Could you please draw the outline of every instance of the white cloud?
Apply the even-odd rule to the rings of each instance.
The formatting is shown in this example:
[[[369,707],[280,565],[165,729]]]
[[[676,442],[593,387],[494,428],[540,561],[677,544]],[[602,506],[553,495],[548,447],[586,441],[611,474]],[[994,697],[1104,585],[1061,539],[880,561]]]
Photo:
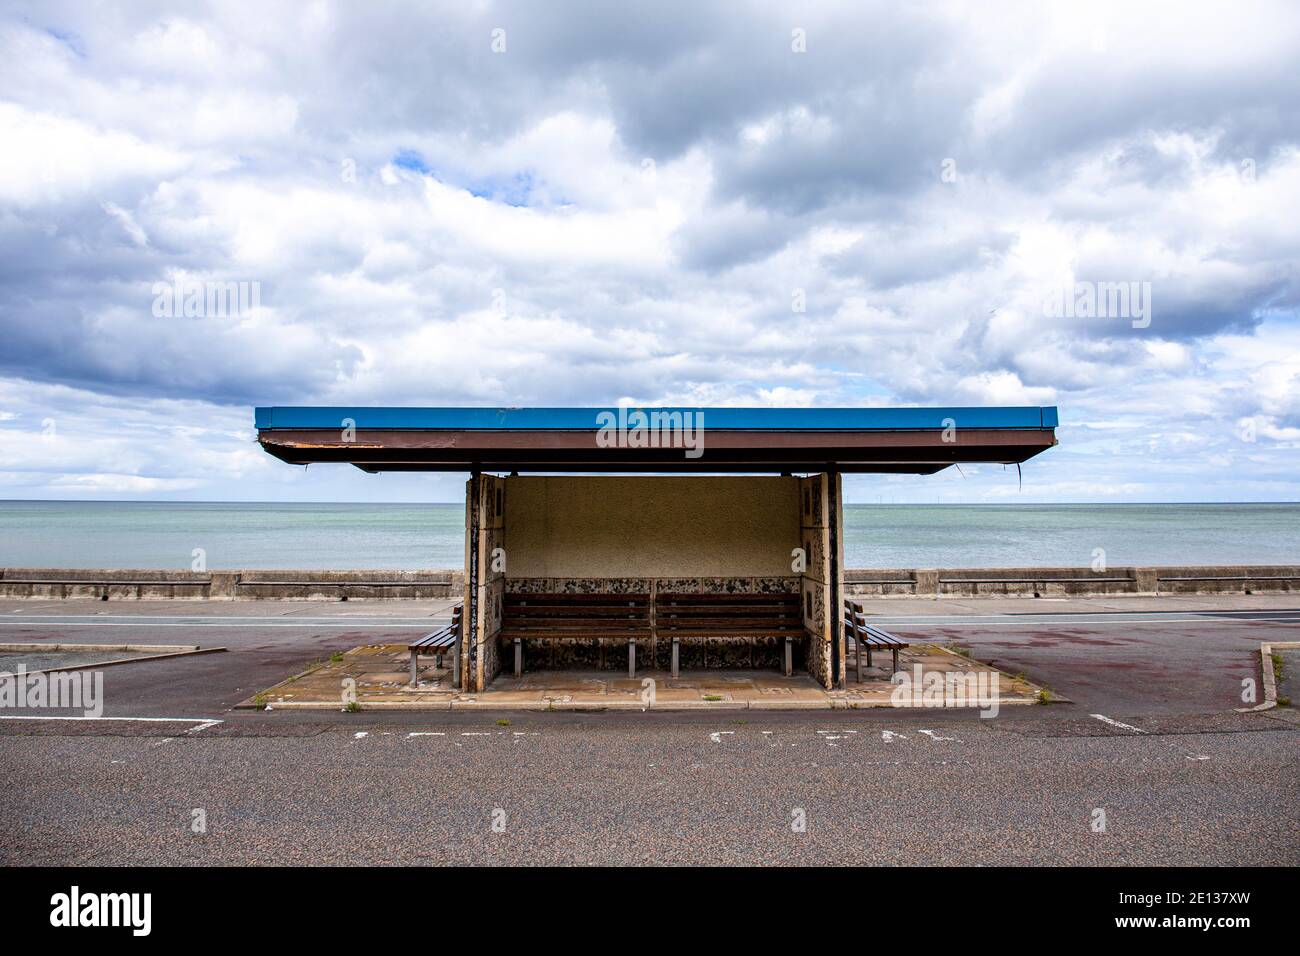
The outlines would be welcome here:
[[[598,404],[618,400],[754,405],[1060,403],[1063,444],[1026,466],[1044,497],[1296,497],[1300,483],[1284,460],[1299,427],[1300,106],[1290,92],[1300,48],[1300,14],[1267,2],[1250,14],[1190,3],[1175,16],[1118,2],[1076,11],[982,3],[978,10],[897,7],[807,11],[809,53],[791,56],[787,16],[759,4],[724,14],[694,4],[585,14],[493,3],[365,11],[326,1],[290,13],[224,2],[168,17],[140,5],[91,18],[75,3],[0,19],[0,242],[7,269],[0,291],[0,424],[19,445],[2,478],[10,493],[222,497],[317,493],[405,496],[456,482],[397,475],[380,484],[338,469],[293,470],[265,457],[247,438],[252,403]],[[261,308],[230,320],[158,320],[150,312],[152,284],[180,277],[261,283]],[[1045,316],[1043,295],[1079,281],[1151,281],[1152,324]],[[66,423],[70,411],[94,421],[94,432],[59,429],[58,444],[27,452],[21,438],[46,416]],[[992,468],[960,480],[970,494],[1000,500],[1009,478]],[[510,53],[491,54],[487,26],[508,24]],[[888,479],[925,497],[926,482]],[[1254,441],[1240,440],[1242,420],[1256,422]]]

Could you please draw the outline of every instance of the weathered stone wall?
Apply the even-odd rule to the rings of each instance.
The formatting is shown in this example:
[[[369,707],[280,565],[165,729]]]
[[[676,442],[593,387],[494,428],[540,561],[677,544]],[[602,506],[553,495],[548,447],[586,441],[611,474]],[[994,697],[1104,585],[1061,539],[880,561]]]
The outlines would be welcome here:
[[[609,578],[507,578],[507,593],[635,593],[644,594],[669,593],[798,593],[800,577],[794,575],[749,577]],[[776,669],[782,665],[783,643],[776,638],[683,638],[680,643],[680,665],[683,670],[761,668]],[[626,670],[627,644],[611,641],[529,639],[524,650],[526,668]],[[671,663],[671,639],[653,634],[637,641],[637,667],[669,670]],[[501,641],[497,652],[503,660],[512,660],[513,649]],[[795,666],[802,666],[803,650],[796,646]]]
[[[950,569],[862,569],[846,571],[846,589],[849,596],[1024,596],[1081,596],[1115,594],[1239,593],[1300,590],[1300,565],[1296,566],[1212,566],[1112,567],[1095,572],[1089,567]]]
[[[838,669],[835,679],[837,687],[844,688],[847,675],[847,636],[843,622],[843,603],[846,593],[844,583],[845,567],[844,563],[843,492],[843,475],[837,472],[831,478],[834,504],[830,518],[836,547],[835,562],[832,569],[834,574],[838,574],[836,609],[831,622],[832,638],[838,645]]]
[[[202,572],[131,569],[0,568],[0,599],[57,599],[158,600],[181,599],[313,601],[364,600],[426,600],[456,597],[463,588],[463,573],[458,570],[407,571],[385,570],[329,571],[307,570],[250,570]]]
[[[800,578],[801,598],[806,638],[804,650],[804,659],[809,673],[828,690],[833,684],[831,646],[832,635],[830,599],[831,563],[830,517],[828,508],[829,476],[824,473],[799,479],[799,512],[801,545],[806,555],[807,566]]]
[[[476,536],[468,525],[472,513],[467,501],[467,547],[478,547],[478,575],[473,633],[467,632],[467,643],[472,641],[475,646],[473,671],[469,690],[482,690],[496,677],[502,665],[498,638],[502,621],[508,557],[505,550],[504,525],[506,479],[491,475],[481,475],[476,488],[472,479],[468,484],[468,493],[478,495],[478,528]]]
[[[464,597],[465,575],[462,570],[396,571],[241,570],[200,573],[135,569],[0,568],[0,599],[56,600],[61,599],[160,600],[177,599],[315,601],[431,600]],[[1087,568],[907,569],[857,569],[844,572],[848,597],[913,596],[1046,596],[1133,594],[1300,592],[1300,565],[1278,566],[1113,567],[1097,575]]]

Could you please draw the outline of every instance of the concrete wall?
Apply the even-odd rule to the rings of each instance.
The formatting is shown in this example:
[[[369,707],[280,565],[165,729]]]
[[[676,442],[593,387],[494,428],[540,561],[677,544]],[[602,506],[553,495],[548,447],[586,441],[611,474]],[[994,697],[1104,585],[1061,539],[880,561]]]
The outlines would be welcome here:
[[[505,542],[509,578],[760,577],[790,575],[791,552],[800,542],[797,479],[772,476],[677,477],[657,476],[541,477],[523,476],[506,479]]]
[[[215,600],[320,600],[431,599],[458,596],[464,575],[459,571],[335,571],[271,570],[216,571],[208,573],[130,569],[84,569],[0,568],[0,598],[41,600],[82,598],[120,600],[210,599]]]
[[[1086,568],[904,569],[864,569],[845,572],[847,596],[1049,596],[1122,594],[1229,593],[1300,590],[1300,565],[1292,566],[1214,566],[1112,567],[1101,573]]]
[[[336,601],[346,595],[349,600],[419,599],[424,600],[464,597],[464,573],[460,570],[426,571],[222,571],[200,574],[180,571],[22,568],[0,568],[0,599],[47,600],[106,597],[111,600],[192,599],[235,600],[305,600]],[[1109,569],[1100,575],[1083,568],[962,569],[860,569],[845,571],[847,596],[1003,596],[1123,594],[1282,592],[1300,591],[1300,565],[1286,566],[1212,566]],[[552,581],[547,588],[559,587],[560,581]],[[789,576],[788,562],[782,576]]]

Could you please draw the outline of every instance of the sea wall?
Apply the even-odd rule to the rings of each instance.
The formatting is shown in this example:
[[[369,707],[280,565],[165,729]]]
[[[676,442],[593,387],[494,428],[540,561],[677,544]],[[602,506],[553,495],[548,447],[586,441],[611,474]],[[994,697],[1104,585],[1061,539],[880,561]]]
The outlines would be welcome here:
[[[1031,598],[1049,596],[1127,594],[1146,595],[1189,593],[1245,593],[1300,590],[1300,566],[1212,566],[1114,567],[1095,572],[1087,568],[899,569],[845,570],[845,589],[847,596],[1022,596]]]
[[[338,601],[342,600],[433,599],[463,596],[464,580],[462,571],[400,571],[378,570],[352,571],[254,570],[204,572],[140,570],[7,568],[0,570],[0,598],[54,599],[73,598],[96,598],[106,600],[181,599]]]
[[[314,601],[461,598],[464,592],[464,576],[461,570],[423,571],[345,571],[253,570],[204,572],[139,570],[0,568],[0,599],[44,599],[85,598],[115,600],[181,599],[244,600],[297,600]],[[1022,596],[1028,598],[1066,595],[1300,592],[1300,565],[1286,566],[1215,566],[1112,568],[1099,572],[1076,568],[918,569],[850,569],[845,572],[845,594],[850,597],[922,596],[935,597]]]

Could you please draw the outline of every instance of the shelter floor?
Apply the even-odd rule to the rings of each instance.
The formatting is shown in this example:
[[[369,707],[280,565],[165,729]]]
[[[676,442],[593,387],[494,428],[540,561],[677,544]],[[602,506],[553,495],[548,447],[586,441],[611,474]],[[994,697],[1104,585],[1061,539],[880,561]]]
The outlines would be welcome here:
[[[872,668],[864,667],[862,683],[856,682],[852,659],[845,690],[826,691],[805,672],[786,677],[777,671],[755,670],[684,671],[677,679],[665,671],[646,669],[629,679],[625,672],[606,670],[527,670],[517,679],[509,671],[499,675],[484,692],[467,694],[451,686],[451,670],[435,668],[433,657],[420,657],[419,684],[409,684],[409,656],[405,645],[364,645],[276,685],[242,702],[240,706],[280,709],[341,709],[350,680],[355,681],[356,703],[362,708],[550,710],[555,709],[836,709],[893,706],[890,655],[878,652]],[[955,671],[999,673],[1001,703],[1033,703],[1040,689],[1022,678],[1014,677],[929,644],[918,643],[900,654],[900,669],[910,672],[918,664],[926,673]]]

